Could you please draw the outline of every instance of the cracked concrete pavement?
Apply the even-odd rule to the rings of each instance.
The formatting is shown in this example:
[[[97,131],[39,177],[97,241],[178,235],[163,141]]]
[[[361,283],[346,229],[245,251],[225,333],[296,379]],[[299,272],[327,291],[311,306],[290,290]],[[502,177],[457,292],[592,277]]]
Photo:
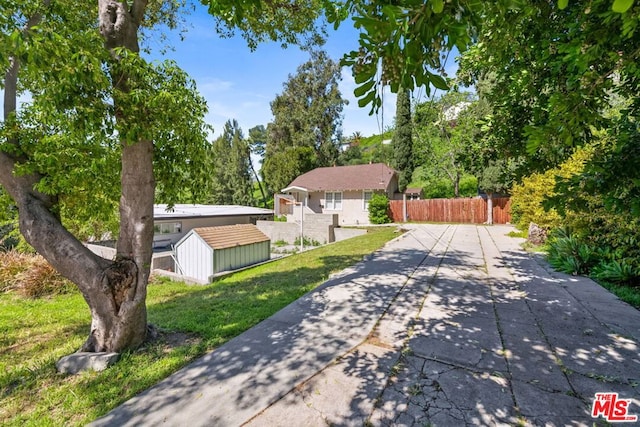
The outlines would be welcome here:
[[[540,257],[520,250],[520,239],[508,238],[509,226],[439,225],[407,225],[408,232],[362,262],[346,270],[264,322],[96,421],[93,425],[132,425],[365,426],[458,426],[473,425],[576,426],[608,423],[591,417],[591,405],[596,392],[617,392],[621,398],[630,399],[629,414],[640,414],[640,313],[590,280],[553,272]]]

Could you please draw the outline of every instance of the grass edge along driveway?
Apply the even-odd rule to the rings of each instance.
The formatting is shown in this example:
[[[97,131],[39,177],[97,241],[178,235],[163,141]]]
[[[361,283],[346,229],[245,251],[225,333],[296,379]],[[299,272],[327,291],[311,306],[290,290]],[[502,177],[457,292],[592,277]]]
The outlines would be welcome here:
[[[0,425],[33,426],[83,425],[102,415],[133,396],[168,376],[183,366],[260,322],[325,281],[330,274],[354,264],[398,235],[397,227],[370,228],[367,234],[289,257],[227,276],[207,286],[192,286],[157,278],[149,287],[147,303],[150,322],[161,330],[159,339],[136,350],[123,353],[120,362],[103,372],[87,372],[73,376],[57,374],[54,364],[59,358],[78,349],[88,333],[90,318],[88,308],[79,293],[40,299],[24,299],[10,293],[0,294]]]

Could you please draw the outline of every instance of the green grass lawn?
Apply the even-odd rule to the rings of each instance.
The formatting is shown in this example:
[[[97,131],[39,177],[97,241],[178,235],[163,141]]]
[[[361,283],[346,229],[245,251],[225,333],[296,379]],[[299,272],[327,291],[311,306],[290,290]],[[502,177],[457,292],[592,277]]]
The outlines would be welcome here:
[[[17,426],[82,425],[102,415],[134,395],[151,386],[202,354],[220,345],[266,318],[322,283],[329,275],[355,263],[397,235],[395,227],[372,228],[367,234],[233,274],[206,286],[191,286],[159,279],[148,287],[148,320],[161,330],[160,339],[134,351],[124,353],[116,365],[100,373],[88,372],[73,376],[57,374],[54,364],[59,358],[78,349],[88,334],[90,319],[88,308],[79,293],[33,300],[21,298],[11,293],[0,294],[0,424]]]

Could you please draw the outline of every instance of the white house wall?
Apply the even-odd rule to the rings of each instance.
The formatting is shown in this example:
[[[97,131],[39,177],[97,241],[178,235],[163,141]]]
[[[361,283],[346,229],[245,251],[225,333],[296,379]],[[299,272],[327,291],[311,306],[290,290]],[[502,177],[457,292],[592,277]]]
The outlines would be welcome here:
[[[342,194],[342,209],[338,210],[326,209],[326,204],[324,191],[317,196],[321,199],[322,213],[329,214],[338,214],[339,220],[339,225],[364,225],[369,224],[368,211],[364,209],[363,196],[363,191],[344,191]],[[315,197],[318,193],[314,193]]]
[[[175,248],[176,256],[179,266],[176,266],[176,271],[186,276],[192,277],[204,281],[208,281],[210,276],[214,273],[213,268],[213,249],[208,245],[196,233],[192,233],[179,243]]]

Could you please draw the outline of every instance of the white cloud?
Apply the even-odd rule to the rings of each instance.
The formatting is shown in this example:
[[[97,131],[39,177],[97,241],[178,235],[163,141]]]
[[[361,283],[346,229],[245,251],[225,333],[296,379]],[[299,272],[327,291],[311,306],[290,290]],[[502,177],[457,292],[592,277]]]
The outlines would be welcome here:
[[[228,91],[234,87],[234,82],[220,79],[216,78],[204,78],[199,81],[197,85],[199,92],[204,95],[211,93],[215,93]]]
[[[246,136],[249,129],[257,125],[261,124],[266,126],[272,119],[269,101],[264,95],[247,92],[237,92],[233,91],[228,93],[217,96],[213,95],[205,96],[209,111],[205,118],[206,122],[214,126],[214,135],[221,135],[225,121],[236,119]]]

